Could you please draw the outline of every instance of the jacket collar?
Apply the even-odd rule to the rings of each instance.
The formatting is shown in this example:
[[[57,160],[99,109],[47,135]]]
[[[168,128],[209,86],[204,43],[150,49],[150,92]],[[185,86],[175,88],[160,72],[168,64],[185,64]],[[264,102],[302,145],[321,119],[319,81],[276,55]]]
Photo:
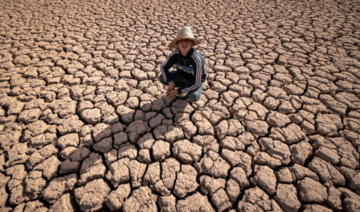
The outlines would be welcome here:
[[[192,48],[191,47],[187,54],[185,58],[187,58],[191,57],[192,53],[193,55],[194,49]],[[182,56],[181,51],[180,53],[180,49],[179,51],[181,56],[183,57],[185,56]]]

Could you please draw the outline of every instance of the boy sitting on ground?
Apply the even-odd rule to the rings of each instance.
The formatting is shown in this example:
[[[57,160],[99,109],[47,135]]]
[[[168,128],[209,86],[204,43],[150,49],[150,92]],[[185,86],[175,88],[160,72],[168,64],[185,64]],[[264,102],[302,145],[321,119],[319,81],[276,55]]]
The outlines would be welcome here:
[[[200,41],[194,38],[191,28],[185,25],[179,32],[176,38],[169,44],[169,48],[176,48],[168,57],[166,61],[160,66],[161,75],[159,77],[159,81],[163,84],[168,86],[166,94],[166,98],[170,98],[176,95],[187,95],[187,99],[192,102],[199,101],[202,90],[203,84],[206,78],[205,61],[201,54],[197,51],[191,47],[198,45]],[[169,70],[174,64],[178,70],[169,72]]]

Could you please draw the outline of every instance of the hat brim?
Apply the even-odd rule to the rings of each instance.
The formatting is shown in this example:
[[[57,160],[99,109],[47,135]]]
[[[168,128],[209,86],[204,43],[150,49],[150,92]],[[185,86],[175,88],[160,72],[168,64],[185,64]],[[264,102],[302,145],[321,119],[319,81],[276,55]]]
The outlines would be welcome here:
[[[173,41],[172,40],[168,46],[170,47],[168,48],[178,48],[177,42],[178,40],[187,39],[191,40],[194,42],[193,46],[195,46],[201,43],[200,42],[200,41],[194,38],[188,37],[179,37],[175,38]]]

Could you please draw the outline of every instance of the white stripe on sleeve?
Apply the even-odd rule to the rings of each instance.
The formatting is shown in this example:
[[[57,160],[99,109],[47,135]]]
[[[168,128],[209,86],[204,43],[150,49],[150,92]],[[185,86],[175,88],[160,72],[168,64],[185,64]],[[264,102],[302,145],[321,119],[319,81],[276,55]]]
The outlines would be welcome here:
[[[193,54],[192,57],[194,60],[196,64],[196,71],[197,69],[195,84],[190,87],[183,90],[181,91],[186,94],[187,93],[191,91],[192,90],[199,88],[201,85],[201,80],[202,72],[201,61],[199,57],[195,54]]]

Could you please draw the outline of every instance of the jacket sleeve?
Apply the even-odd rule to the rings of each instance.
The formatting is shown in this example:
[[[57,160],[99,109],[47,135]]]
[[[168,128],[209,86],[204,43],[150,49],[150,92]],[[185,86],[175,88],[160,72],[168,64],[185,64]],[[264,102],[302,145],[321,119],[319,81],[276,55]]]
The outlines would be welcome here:
[[[176,63],[176,56],[179,52],[178,48],[177,50],[173,51],[168,57],[166,61],[160,66],[160,70],[163,77],[164,81],[168,83],[169,82],[173,80],[170,75],[169,73],[169,69]]]
[[[201,83],[203,71],[205,67],[205,61],[197,55],[195,54],[194,54],[191,56],[195,64],[194,63],[194,67],[196,67],[195,72],[196,73],[194,82],[186,86],[182,87],[179,88],[178,91],[179,94],[186,94],[193,90],[194,90],[198,89],[201,85]]]

